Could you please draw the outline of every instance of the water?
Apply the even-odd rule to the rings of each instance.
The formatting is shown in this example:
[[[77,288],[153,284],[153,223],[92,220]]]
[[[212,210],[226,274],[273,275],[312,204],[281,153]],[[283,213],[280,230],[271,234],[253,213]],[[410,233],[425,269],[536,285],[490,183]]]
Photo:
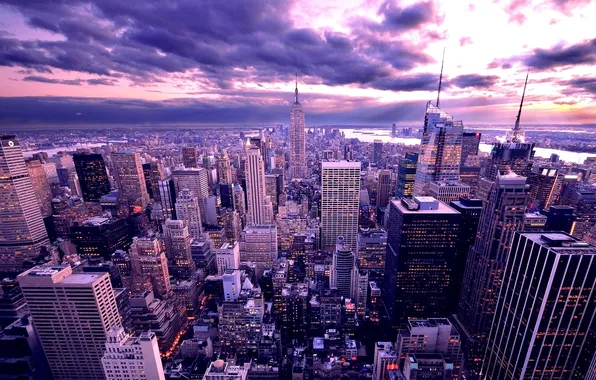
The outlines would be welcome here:
[[[23,152],[24,157],[30,157],[36,153],[43,152],[47,153],[49,157],[51,157],[60,152],[70,152],[75,151],[82,148],[94,148],[101,147],[106,145],[106,143],[80,143],[74,145],[62,147],[53,148],[36,150],[24,151]]]
[[[356,129],[341,129],[346,138],[355,138],[361,141],[370,143],[376,140],[380,140],[386,143],[402,144],[407,146],[420,145],[420,138],[391,137],[391,130],[383,129],[368,129],[364,130]],[[596,157],[596,153],[591,153],[575,152],[557,149],[535,147],[535,157],[550,158],[552,154],[557,154],[560,158],[562,160],[566,162],[582,164],[587,157]],[[492,148],[492,144],[482,143],[481,142],[479,150],[482,152],[490,153]]]

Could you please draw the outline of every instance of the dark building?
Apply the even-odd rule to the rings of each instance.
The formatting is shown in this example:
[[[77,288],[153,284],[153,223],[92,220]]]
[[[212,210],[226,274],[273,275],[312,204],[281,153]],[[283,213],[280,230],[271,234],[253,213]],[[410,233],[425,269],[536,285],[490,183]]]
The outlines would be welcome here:
[[[382,281],[385,268],[385,264],[387,251],[387,232],[382,229],[360,229],[358,236],[358,242],[357,263],[359,270],[367,270],[369,280],[378,282],[380,284]]]
[[[559,195],[556,190],[558,188],[560,192],[562,177],[559,176],[557,168],[545,167],[534,167],[528,177],[529,191],[529,205],[531,209],[539,210],[546,209],[551,204],[555,204],[558,200]]]
[[[110,184],[105,164],[101,154],[83,153],[73,153],[73,159],[78,177],[83,197],[86,202],[99,202],[102,196],[110,193]]]
[[[594,356],[594,345],[588,340],[596,319],[596,303],[594,292],[596,285],[596,247],[563,233],[553,232],[549,233],[515,233],[507,260],[495,310],[495,314],[480,375],[484,379],[533,379],[547,377],[553,379],[588,379],[586,368],[578,364],[578,359],[583,356]]]
[[[481,133],[477,132],[463,132],[462,139],[461,164],[461,166],[465,166],[467,157],[470,156],[478,155],[480,141],[481,139]]]
[[[572,206],[576,217],[575,226],[571,232],[572,235],[582,240],[585,236],[596,223],[596,186],[580,184],[574,185],[569,184],[564,186],[560,201],[560,205],[565,205]]]
[[[413,153],[407,152],[404,157],[399,159],[398,173],[396,193],[396,198],[408,197],[413,196],[414,184],[416,176],[418,157],[418,153]]]
[[[575,219],[574,212],[574,208],[570,206],[560,205],[552,205],[546,210],[542,210],[541,213],[547,217],[547,220],[544,229],[546,231],[562,231],[567,233],[571,233],[574,225]]]
[[[496,178],[499,173],[506,173],[510,170],[516,174],[527,177],[531,169],[531,162],[534,156],[534,144],[532,143],[510,142],[494,144],[491,153],[491,158],[489,164],[487,175],[488,179],[493,180]]]
[[[452,308],[450,312],[457,312],[457,304],[460,296],[463,279],[466,268],[467,259],[469,250],[474,244],[477,236],[477,232],[483,204],[482,200],[470,198],[460,198],[460,201],[452,201],[450,204],[451,207],[460,212],[461,216],[460,232],[458,242],[458,248],[456,253],[452,275],[452,279],[451,290],[449,298],[449,304]]]
[[[233,209],[234,207],[233,190],[233,184],[220,184],[219,187],[220,191],[219,191],[221,202],[221,208],[228,208]]]
[[[391,172],[388,170],[381,170],[378,176],[378,180],[376,206],[379,208],[383,208],[387,207],[390,198],[391,182]]]
[[[119,268],[115,263],[108,261],[103,261],[103,259],[89,259],[82,267],[82,271],[86,273],[108,273],[110,276],[110,281],[113,288],[122,288],[123,284]]]
[[[392,326],[396,328],[403,327],[409,318],[442,317],[447,316],[449,294],[455,256],[457,248],[461,217],[460,213],[432,197],[415,197],[411,199],[393,200],[390,204],[390,211],[387,228],[388,240],[383,297],[391,317]]]
[[[462,335],[463,346],[467,362],[467,368],[474,372],[478,373],[493,319],[498,292],[514,232],[522,230],[524,225],[525,206],[527,202],[527,195],[526,178],[513,174],[502,177],[498,176],[491,186],[487,201],[480,217],[478,233],[476,240],[468,255],[456,320],[457,327]]]
[[[373,144],[373,159],[372,161],[378,166],[381,164],[383,151],[383,142],[380,140],[375,140]]]
[[[460,182],[470,186],[470,195],[477,196],[478,194],[481,166],[464,166],[460,168]]]
[[[77,251],[82,258],[102,258],[108,262],[113,254],[116,250],[127,250],[130,246],[131,242],[128,225],[125,218],[115,218],[93,217],[79,225],[74,225],[71,229],[71,238],[73,243],[77,247]]]

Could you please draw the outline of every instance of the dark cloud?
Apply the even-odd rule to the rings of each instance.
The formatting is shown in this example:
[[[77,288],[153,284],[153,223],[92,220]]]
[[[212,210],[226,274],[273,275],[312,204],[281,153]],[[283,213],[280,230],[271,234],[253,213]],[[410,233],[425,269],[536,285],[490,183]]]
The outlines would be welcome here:
[[[596,63],[596,38],[591,40],[582,42],[574,45],[568,46],[557,45],[550,49],[535,49],[532,54],[525,58],[525,63],[537,69],[541,70],[570,65],[592,64]]]
[[[586,92],[592,95],[596,96],[596,77],[578,77],[565,82],[564,84],[573,88],[581,90]],[[568,89],[568,94],[573,94],[580,95],[576,93],[578,92],[572,89]]]
[[[468,74],[464,74],[466,75],[461,75],[454,78],[449,81],[452,84],[460,88],[471,88],[469,87],[478,88],[489,88],[495,85],[499,79],[499,77],[494,75],[488,75]]]
[[[118,81],[114,79],[106,78],[90,79],[86,80],[82,79],[74,79],[70,80],[66,79],[60,79],[44,77],[42,76],[28,75],[21,80],[25,81],[45,83],[56,84],[72,85],[79,86],[83,84],[94,85],[106,85],[110,86],[115,85]]]
[[[386,78],[380,79],[372,83],[373,87],[384,90],[401,91],[430,91],[438,89],[438,74],[432,74],[424,73],[422,74],[416,74],[408,76],[402,76],[394,78]]]
[[[437,21],[438,16],[433,2],[431,1],[415,3],[409,6],[403,8],[396,5],[396,2],[392,0],[386,0],[381,6],[378,12],[384,19],[380,26],[382,28],[388,31],[405,31],[418,28],[425,24]]]

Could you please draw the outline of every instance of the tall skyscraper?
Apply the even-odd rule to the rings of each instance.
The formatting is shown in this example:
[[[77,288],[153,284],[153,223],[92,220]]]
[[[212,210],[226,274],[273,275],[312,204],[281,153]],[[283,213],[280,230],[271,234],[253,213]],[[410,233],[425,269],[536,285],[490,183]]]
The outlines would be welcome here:
[[[150,162],[142,165],[145,181],[146,187],[149,197],[157,202],[161,202],[160,201],[159,181],[163,180],[165,177],[164,169],[162,163],[156,159],[152,159]]]
[[[21,150],[19,142],[14,135],[5,135],[0,137],[0,268],[7,269],[21,269],[23,262],[36,256],[40,253],[41,247],[49,244],[48,234],[44,224],[38,203]]]
[[[138,153],[130,151],[123,151],[119,152],[114,152],[110,155],[114,166],[114,175],[119,191],[119,200],[121,212],[128,213],[128,212],[135,213],[141,212],[146,209],[149,202],[149,197],[146,188],[141,159]]]
[[[43,218],[44,217],[52,215],[52,194],[46,173],[39,160],[31,159],[26,162],[27,168],[40,209]]]
[[[391,186],[391,172],[388,170],[380,170],[378,177],[377,200],[377,207],[382,208],[387,207],[390,198]]]
[[[430,317],[443,317],[447,315],[448,307],[447,303],[452,279],[452,273],[460,226],[461,214],[440,201],[430,197],[415,197],[411,199],[393,200],[390,205],[390,212],[388,222],[388,247],[385,270],[385,280],[383,292],[385,303],[391,315],[392,325],[397,328],[405,325],[408,319]]]
[[[102,196],[110,193],[110,184],[104,160],[101,154],[83,153],[75,153],[73,156],[74,165],[78,176],[83,198],[87,202],[99,202]]]
[[[477,132],[463,132],[462,139],[461,165],[462,166],[466,166],[466,161],[469,156],[473,156],[478,155],[480,140],[481,142],[481,133]]]
[[[480,218],[477,238],[468,255],[456,320],[459,330],[464,338],[464,349],[467,359],[467,367],[475,372],[479,371],[479,366],[483,356],[486,342],[492,324],[499,287],[502,281],[507,257],[514,232],[523,230],[525,208],[527,197],[526,178],[511,173],[505,176],[499,176],[492,184],[489,194]]]
[[[587,235],[590,230],[596,223],[596,185],[576,184],[578,185],[565,185],[561,196],[560,203],[562,205],[572,206],[574,209],[574,214],[576,218],[574,227],[572,229],[571,234],[577,238],[582,239]]]
[[[387,251],[387,232],[382,229],[366,230],[360,229],[358,237],[358,246],[357,251],[358,269],[367,271],[369,280],[381,283],[384,277],[385,263]]]
[[[166,252],[169,262],[169,266],[173,275],[182,279],[188,279],[193,276],[196,271],[196,266],[192,258],[190,245],[191,243],[191,237],[188,226],[186,226],[184,221],[180,220],[166,220],[163,228]]]
[[[102,358],[102,363],[106,380],[120,380],[124,378],[145,380],[146,379],[165,380],[165,376],[155,333],[150,331],[144,332],[137,336],[131,336],[125,332],[122,327],[114,327],[108,333],[108,338],[105,344],[106,348],[104,356]]]
[[[428,195],[430,182],[435,181],[458,181],[460,172],[463,125],[462,121],[454,121],[452,116],[443,111],[429,102],[426,109],[423,134],[421,145],[421,153],[418,159],[414,192],[415,195]]]
[[[225,150],[221,150],[217,159],[217,168],[218,180],[220,184],[232,184],[233,182],[230,160]]]
[[[503,273],[501,286],[499,290],[495,313],[481,370],[481,379],[534,379],[547,377],[553,379],[586,379],[586,368],[579,369],[578,362],[583,356],[594,357],[594,345],[590,343],[590,330],[596,323],[596,247],[561,232],[546,233],[515,233]]]
[[[70,266],[39,266],[20,274],[17,278],[28,305],[53,376],[55,380],[90,379],[104,380],[104,375],[101,360],[104,353],[107,334],[112,328],[121,326],[118,308],[108,274],[73,273]]]
[[[306,156],[305,147],[305,114],[301,104],[299,103],[298,94],[297,80],[296,78],[295,100],[292,106],[290,116],[289,136],[290,156],[290,178],[306,178],[307,176]]]
[[[202,221],[200,211],[199,202],[194,194],[188,189],[182,189],[177,195],[175,207],[177,219],[183,221],[188,228],[190,233],[190,237],[197,240],[201,239],[202,233]]]
[[[373,144],[373,155],[372,160],[377,166],[381,163],[383,150],[383,144],[382,140],[375,140]]]
[[[248,203],[248,224],[254,224],[271,223],[273,218],[272,212],[272,205],[268,196],[266,196],[264,164],[259,148],[249,144],[246,147],[246,153],[247,157],[246,164],[246,187]]]
[[[167,178],[158,182],[158,186],[160,195],[160,203],[162,211],[163,216],[161,220],[173,219],[177,219],[175,207],[176,201],[176,191],[175,184],[172,178]]]
[[[330,288],[335,288],[339,290],[340,295],[346,298],[351,298],[356,301],[357,290],[358,272],[356,265],[356,257],[353,249],[344,245],[344,240],[342,236],[338,237],[335,251],[333,255],[330,271]]]
[[[418,153],[406,152],[404,157],[400,157],[398,167],[398,173],[396,193],[396,198],[411,197],[414,193],[414,185],[416,177],[417,164],[419,155]]]
[[[172,178],[175,184],[177,194],[184,189],[188,189],[192,191],[199,201],[208,196],[210,192],[208,171],[203,168],[177,168],[172,171]]]
[[[563,176],[558,174],[558,169],[553,167],[541,167],[535,166],[529,175],[527,181],[530,187],[529,190],[529,206],[535,210],[540,210],[547,209],[551,204],[555,204],[558,200],[560,194]]]
[[[339,161],[335,162],[322,162],[321,187],[321,219],[322,247],[329,252],[333,252],[339,235],[344,238],[344,244],[353,249],[357,247],[360,185],[360,174],[361,166],[360,162]]]
[[[149,281],[154,293],[158,298],[163,299],[167,296],[171,289],[171,286],[166,256],[163,251],[159,240],[154,237],[133,238],[133,243],[130,250],[131,254],[131,260],[133,279],[135,282],[140,281],[145,281],[145,276],[149,276]]]

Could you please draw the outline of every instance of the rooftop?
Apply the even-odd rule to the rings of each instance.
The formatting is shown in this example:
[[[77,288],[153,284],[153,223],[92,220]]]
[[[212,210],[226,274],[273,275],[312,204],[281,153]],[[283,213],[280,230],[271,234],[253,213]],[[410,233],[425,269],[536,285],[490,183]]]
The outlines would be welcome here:
[[[322,162],[322,168],[339,168],[352,169],[356,169],[360,170],[361,168],[361,163],[357,161],[345,161],[341,160],[343,161],[326,161]]]
[[[548,248],[552,251],[559,254],[574,255],[596,255],[596,247],[588,243],[562,232],[551,232],[547,233],[541,232],[536,233],[521,233],[521,235],[536,243]]]
[[[395,199],[391,201],[400,212],[404,214],[459,214],[459,212],[450,207],[442,201],[439,201],[432,197],[415,197],[423,203],[436,201],[436,208],[430,209],[415,209],[407,207],[403,204],[402,200],[397,200]],[[415,207],[414,205],[415,201],[411,200],[405,200],[408,202],[413,203],[411,207]]]

